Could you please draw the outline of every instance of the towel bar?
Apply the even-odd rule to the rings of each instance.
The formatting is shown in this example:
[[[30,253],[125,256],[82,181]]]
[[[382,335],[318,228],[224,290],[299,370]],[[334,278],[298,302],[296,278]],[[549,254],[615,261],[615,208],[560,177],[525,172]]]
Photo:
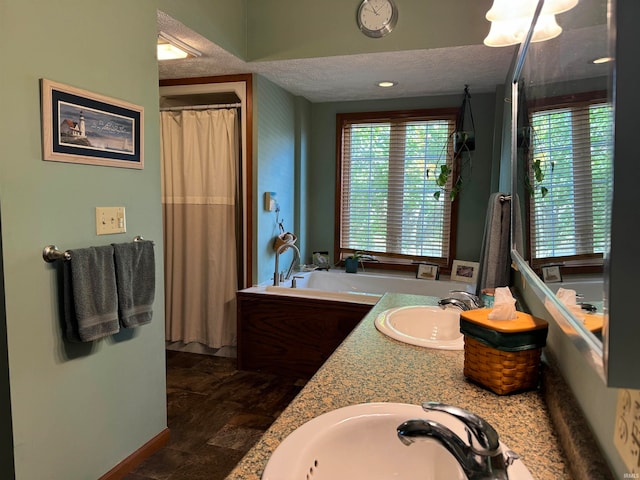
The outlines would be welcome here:
[[[57,245],[48,245],[43,249],[42,256],[45,262],[50,263],[54,262],[58,260],[64,260],[66,261],[71,259],[71,252],[67,250],[63,251],[58,249]],[[142,241],[145,239],[141,236],[136,236],[133,240],[135,242]]]

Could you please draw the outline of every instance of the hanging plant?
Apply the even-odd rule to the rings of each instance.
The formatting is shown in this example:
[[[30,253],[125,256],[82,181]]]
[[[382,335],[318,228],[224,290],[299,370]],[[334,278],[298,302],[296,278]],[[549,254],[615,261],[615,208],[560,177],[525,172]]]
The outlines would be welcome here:
[[[471,152],[475,150],[475,128],[471,106],[468,85],[465,85],[464,94],[462,103],[455,130],[452,135],[454,156],[453,163],[460,161],[460,170],[462,173],[463,168],[463,155],[465,152],[469,154],[468,160],[470,166],[471,158]],[[446,192],[446,188],[449,181],[449,177],[453,174],[453,170],[449,165],[445,163],[436,168],[434,175],[436,175],[435,182],[439,189],[432,196],[439,201],[442,192]],[[453,183],[449,195],[449,200],[454,201],[461,190],[463,185],[463,180],[461,172]],[[469,112],[473,130],[469,132],[464,130],[464,124],[467,102],[469,103]],[[430,173],[427,170],[427,179]],[[447,147],[444,151],[448,151]]]

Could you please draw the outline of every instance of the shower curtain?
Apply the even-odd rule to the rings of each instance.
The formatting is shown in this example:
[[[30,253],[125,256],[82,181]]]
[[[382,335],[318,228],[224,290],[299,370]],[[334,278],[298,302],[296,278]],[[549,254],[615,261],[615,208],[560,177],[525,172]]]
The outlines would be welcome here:
[[[236,217],[236,173],[238,161],[238,135],[237,116],[236,109],[161,111],[161,145],[165,280],[166,341],[197,342],[213,348],[236,345],[236,314],[235,295],[237,288]]]

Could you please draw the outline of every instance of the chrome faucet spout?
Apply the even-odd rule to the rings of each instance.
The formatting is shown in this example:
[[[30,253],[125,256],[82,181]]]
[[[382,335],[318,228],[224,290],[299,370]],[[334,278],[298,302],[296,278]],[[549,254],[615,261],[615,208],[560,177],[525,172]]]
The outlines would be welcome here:
[[[293,244],[283,244],[276,250],[275,261],[274,281],[273,284],[275,286],[279,286],[280,282],[279,275],[279,260],[280,254],[287,250],[288,248],[292,248],[294,252],[294,255],[291,263],[284,278],[286,280],[288,280],[293,272],[296,262],[300,263],[300,252],[298,248]]]
[[[464,311],[472,310],[468,304],[461,300],[453,298],[444,298],[438,301],[438,305],[443,308],[444,308],[448,305],[456,306],[457,307]]]
[[[457,295],[462,296],[469,304],[472,310],[473,309],[481,308],[485,305],[482,299],[475,295],[470,293],[463,290],[453,290],[449,292],[454,296]]]
[[[498,434],[492,426],[478,416],[460,408],[435,402],[423,403],[423,410],[435,410],[447,413],[464,423],[468,438],[468,444],[459,438],[454,432],[444,425],[436,421],[425,419],[415,419],[406,421],[397,427],[397,435],[404,445],[411,445],[417,438],[433,438],[451,453],[461,466],[469,480],[508,480],[507,468],[518,456],[512,452],[503,453],[498,438]]]

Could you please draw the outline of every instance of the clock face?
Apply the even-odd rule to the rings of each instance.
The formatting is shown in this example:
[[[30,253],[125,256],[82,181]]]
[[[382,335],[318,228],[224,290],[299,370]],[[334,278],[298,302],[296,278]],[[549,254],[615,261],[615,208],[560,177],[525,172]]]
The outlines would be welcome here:
[[[366,35],[376,38],[382,37],[392,31],[397,21],[397,9],[392,0],[363,0],[360,5],[357,16],[358,24],[361,31]]]

